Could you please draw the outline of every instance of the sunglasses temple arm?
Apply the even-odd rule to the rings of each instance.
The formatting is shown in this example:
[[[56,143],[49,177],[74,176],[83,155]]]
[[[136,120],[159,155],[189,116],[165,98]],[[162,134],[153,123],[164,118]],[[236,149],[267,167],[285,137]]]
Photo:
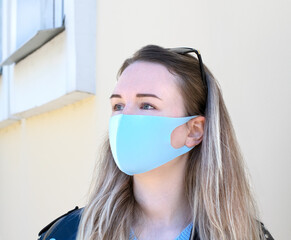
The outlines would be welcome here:
[[[197,54],[200,64],[200,70],[202,78],[202,80],[207,88],[208,86],[207,85],[205,73],[202,59],[201,55],[199,53]]]

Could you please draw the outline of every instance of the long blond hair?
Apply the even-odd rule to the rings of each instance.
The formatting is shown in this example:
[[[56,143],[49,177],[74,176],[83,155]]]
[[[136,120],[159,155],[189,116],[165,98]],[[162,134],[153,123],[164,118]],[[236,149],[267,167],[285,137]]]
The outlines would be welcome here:
[[[219,85],[209,70],[205,67],[208,88],[202,82],[198,60],[188,54],[182,55],[154,45],[148,45],[136,52],[133,57],[126,60],[119,71],[119,75],[131,64],[136,61],[144,61],[158,63],[164,65],[170,72],[176,76],[179,88],[184,100],[186,111],[185,115],[200,115],[205,116],[205,122],[203,142],[190,151],[185,174],[185,185],[187,197],[192,210],[193,224],[201,240],[253,240],[264,239],[260,223],[258,219],[257,207],[253,198],[244,164],[228,112],[223,99]],[[108,240],[117,239],[128,240],[131,227],[140,210],[134,198],[133,191],[133,179],[119,170],[113,159],[109,144],[108,137],[106,138],[98,164],[96,176],[93,180],[90,197],[82,215],[77,238],[79,240]]]

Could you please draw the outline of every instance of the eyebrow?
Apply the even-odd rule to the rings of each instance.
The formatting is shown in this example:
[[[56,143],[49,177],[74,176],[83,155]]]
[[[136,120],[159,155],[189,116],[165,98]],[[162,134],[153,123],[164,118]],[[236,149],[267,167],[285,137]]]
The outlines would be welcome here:
[[[161,100],[163,100],[154,94],[142,93],[141,93],[140,94],[136,94],[136,97],[140,98],[143,97],[153,97]],[[112,94],[110,97],[110,99],[115,98],[122,98],[122,96],[118,94]]]

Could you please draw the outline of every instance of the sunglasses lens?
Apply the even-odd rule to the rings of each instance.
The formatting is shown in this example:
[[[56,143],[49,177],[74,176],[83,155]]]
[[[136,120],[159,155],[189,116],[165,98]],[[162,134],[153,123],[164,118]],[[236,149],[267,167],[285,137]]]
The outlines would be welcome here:
[[[201,74],[202,80],[207,89],[208,88],[206,78],[205,73],[201,56],[199,51],[196,50],[192,48],[182,47],[178,48],[168,48],[166,49],[170,51],[179,54],[184,55],[188,53],[194,52],[197,56],[199,62]]]
[[[193,52],[195,52],[197,51],[191,48],[181,47],[183,48],[168,48],[168,50],[179,54],[185,54]]]

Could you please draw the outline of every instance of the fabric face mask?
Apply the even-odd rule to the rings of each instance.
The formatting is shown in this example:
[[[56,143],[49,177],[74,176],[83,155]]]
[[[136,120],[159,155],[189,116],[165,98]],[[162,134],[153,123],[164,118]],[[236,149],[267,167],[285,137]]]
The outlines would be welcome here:
[[[198,116],[183,117],[181,118],[175,118],[155,116],[141,115],[128,115],[120,114],[111,117],[109,125],[109,137],[111,150],[115,161],[120,170],[129,175],[143,173],[158,167],[189,151],[194,147],[190,148],[186,146],[176,149],[171,144],[171,132],[177,127]]]

